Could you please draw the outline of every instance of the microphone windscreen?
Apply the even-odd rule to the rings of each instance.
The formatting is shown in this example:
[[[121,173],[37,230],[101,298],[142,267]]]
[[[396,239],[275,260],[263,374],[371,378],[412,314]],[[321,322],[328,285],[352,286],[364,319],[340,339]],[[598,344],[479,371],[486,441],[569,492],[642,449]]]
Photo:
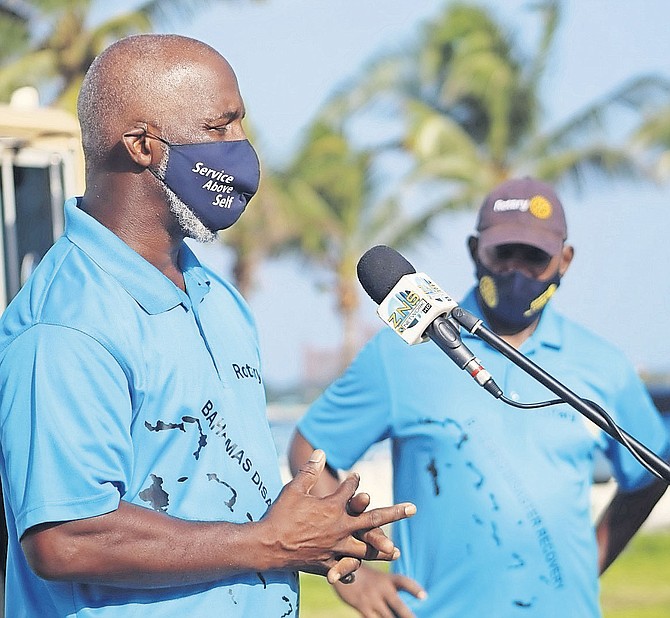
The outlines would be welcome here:
[[[380,304],[391,291],[402,276],[416,272],[415,268],[397,251],[385,245],[376,245],[364,253],[357,264],[357,275],[362,286],[375,303]]]

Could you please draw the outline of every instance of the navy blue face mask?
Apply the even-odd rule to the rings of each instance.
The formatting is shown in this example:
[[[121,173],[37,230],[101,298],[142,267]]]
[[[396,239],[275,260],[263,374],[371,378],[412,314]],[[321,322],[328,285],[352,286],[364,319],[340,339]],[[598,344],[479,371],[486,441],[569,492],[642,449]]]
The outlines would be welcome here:
[[[550,280],[540,281],[517,271],[506,273],[495,273],[479,262],[476,266],[476,275],[479,282],[477,289],[477,295],[485,314],[490,317],[502,334],[516,334],[536,321],[560,284],[560,275],[558,271]]]
[[[157,136],[147,133],[145,134],[164,143],[169,147],[169,156],[164,176],[160,177],[155,170],[149,168],[152,174],[163,183],[185,203],[205,226],[212,231],[223,230],[233,225],[245,210],[246,206],[258,189],[260,178],[260,164],[255,151],[248,140],[206,142],[189,144],[172,144]]]

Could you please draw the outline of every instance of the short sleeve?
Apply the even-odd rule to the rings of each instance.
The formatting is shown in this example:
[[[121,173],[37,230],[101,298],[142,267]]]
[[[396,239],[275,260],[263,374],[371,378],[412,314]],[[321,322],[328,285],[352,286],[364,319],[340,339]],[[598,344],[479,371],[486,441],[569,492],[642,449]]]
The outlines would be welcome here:
[[[630,366],[620,385],[616,399],[612,404],[618,425],[636,439],[665,460],[670,456],[670,446],[666,429],[662,419],[643,383]],[[612,465],[614,476],[622,491],[632,491],[648,485],[654,478],[635,458],[626,447],[607,435],[606,453]]]
[[[389,436],[389,395],[383,362],[381,362],[380,339],[378,335],[366,345],[342,376],[332,383],[312,405],[298,424],[299,431],[313,447],[323,449],[331,466],[338,469],[349,469],[373,444]]]
[[[70,328],[40,324],[30,328],[17,337],[4,351],[0,364],[2,454],[9,502],[14,514],[19,535],[38,523],[79,519],[100,515],[115,510],[128,482],[134,461],[130,433],[132,410],[127,377],[120,364],[101,344],[86,334]]]

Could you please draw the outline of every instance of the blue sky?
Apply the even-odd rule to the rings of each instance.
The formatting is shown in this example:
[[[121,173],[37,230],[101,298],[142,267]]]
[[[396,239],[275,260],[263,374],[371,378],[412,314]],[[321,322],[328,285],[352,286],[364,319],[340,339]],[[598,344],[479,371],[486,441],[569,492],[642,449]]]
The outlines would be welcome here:
[[[267,0],[255,4],[240,2],[206,8],[192,21],[165,29],[200,38],[221,51],[235,67],[250,118],[257,133],[256,145],[266,162],[280,163],[298,143],[301,132],[333,89],[355,76],[373,55],[384,50],[400,50],[415,41],[423,21],[439,12],[446,2],[432,0]],[[670,278],[667,271],[670,264],[670,187],[661,187],[591,184],[583,195],[562,192],[569,225],[569,241],[576,246],[576,258],[554,301],[561,309],[621,347],[640,370],[670,372]],[[670,78],[670,4],[665,0],[642,0],[634,4],[623,0],[568,0],[565,4],[563,19],[545,83],[546,127],[557,123],[597,97],[602,96],[633,75],[654,70]],[[341,334],[331,293],[315,286],[316,279],[294,260],[284,259],[264,265],[256,292],[249,300],[257,319],[263,349],[265,379],[268,384],[287,385],[300,379],[303,350],[307,346],[333,348],[339,345]],[[457,299],[472,283],[472,270],[464,243],[474,224],[474,213],[460,213],[443,219],[434,229],[435,238],[404,254]],[[528,2],[484,2],[525,42],[533,43],[537,20],[526,8]],[[363,302],[359,316],[362,334],[378,325],[374,304],[361,292]],[[230,264],[226,252],[208,248],[201,251],[202,257],[226,275]]]

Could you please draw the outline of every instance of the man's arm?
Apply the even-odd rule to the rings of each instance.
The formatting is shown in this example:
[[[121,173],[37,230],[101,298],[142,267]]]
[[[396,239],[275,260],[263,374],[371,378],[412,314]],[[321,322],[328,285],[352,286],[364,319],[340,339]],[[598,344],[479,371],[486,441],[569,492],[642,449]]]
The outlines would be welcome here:
[[[297,428],[293,435],[288,448],[288,461],[291,473],[295,477],[298,473],[303,462],[306,461],[314,450],[313,446],[305,439]],[[317,482],[312,489],[312,494],[318,496],[324,496],[334,492],[340,483],[339,476],[336,470],[326,464],[324,471],[320,476]]]
[[[358,486],[358,477],[352,474],[327,495],[320,497],[309,493],[317,483],[325,465],[325,454],[316,450],[301,467],[292,481],[286,485],[273,505],[259,522],[240,524],[221,522],[196,522],[179,519],[122,501],[116,510],[104,515],[79,520],[34,526],[25,533],[20,543],[31,567],[39,576],[50,580],[152,588],[216,581],[237,573],[273,570],[303,570],[328,576],[331,583],[356,570],[363,559],[393,560],[398,554],[391,541],[378,530],[380,526],[412,515],[416,509],[409,503],[350,514],[347,508]]]
[[[662,480],[655,480],[648,487],[632,492],[617,492],[608,506],[603,513],[597,525],[596,532],[599,550],[599,571],[601,575],[611,565],[644,522],[667,488],[667,483]]]

